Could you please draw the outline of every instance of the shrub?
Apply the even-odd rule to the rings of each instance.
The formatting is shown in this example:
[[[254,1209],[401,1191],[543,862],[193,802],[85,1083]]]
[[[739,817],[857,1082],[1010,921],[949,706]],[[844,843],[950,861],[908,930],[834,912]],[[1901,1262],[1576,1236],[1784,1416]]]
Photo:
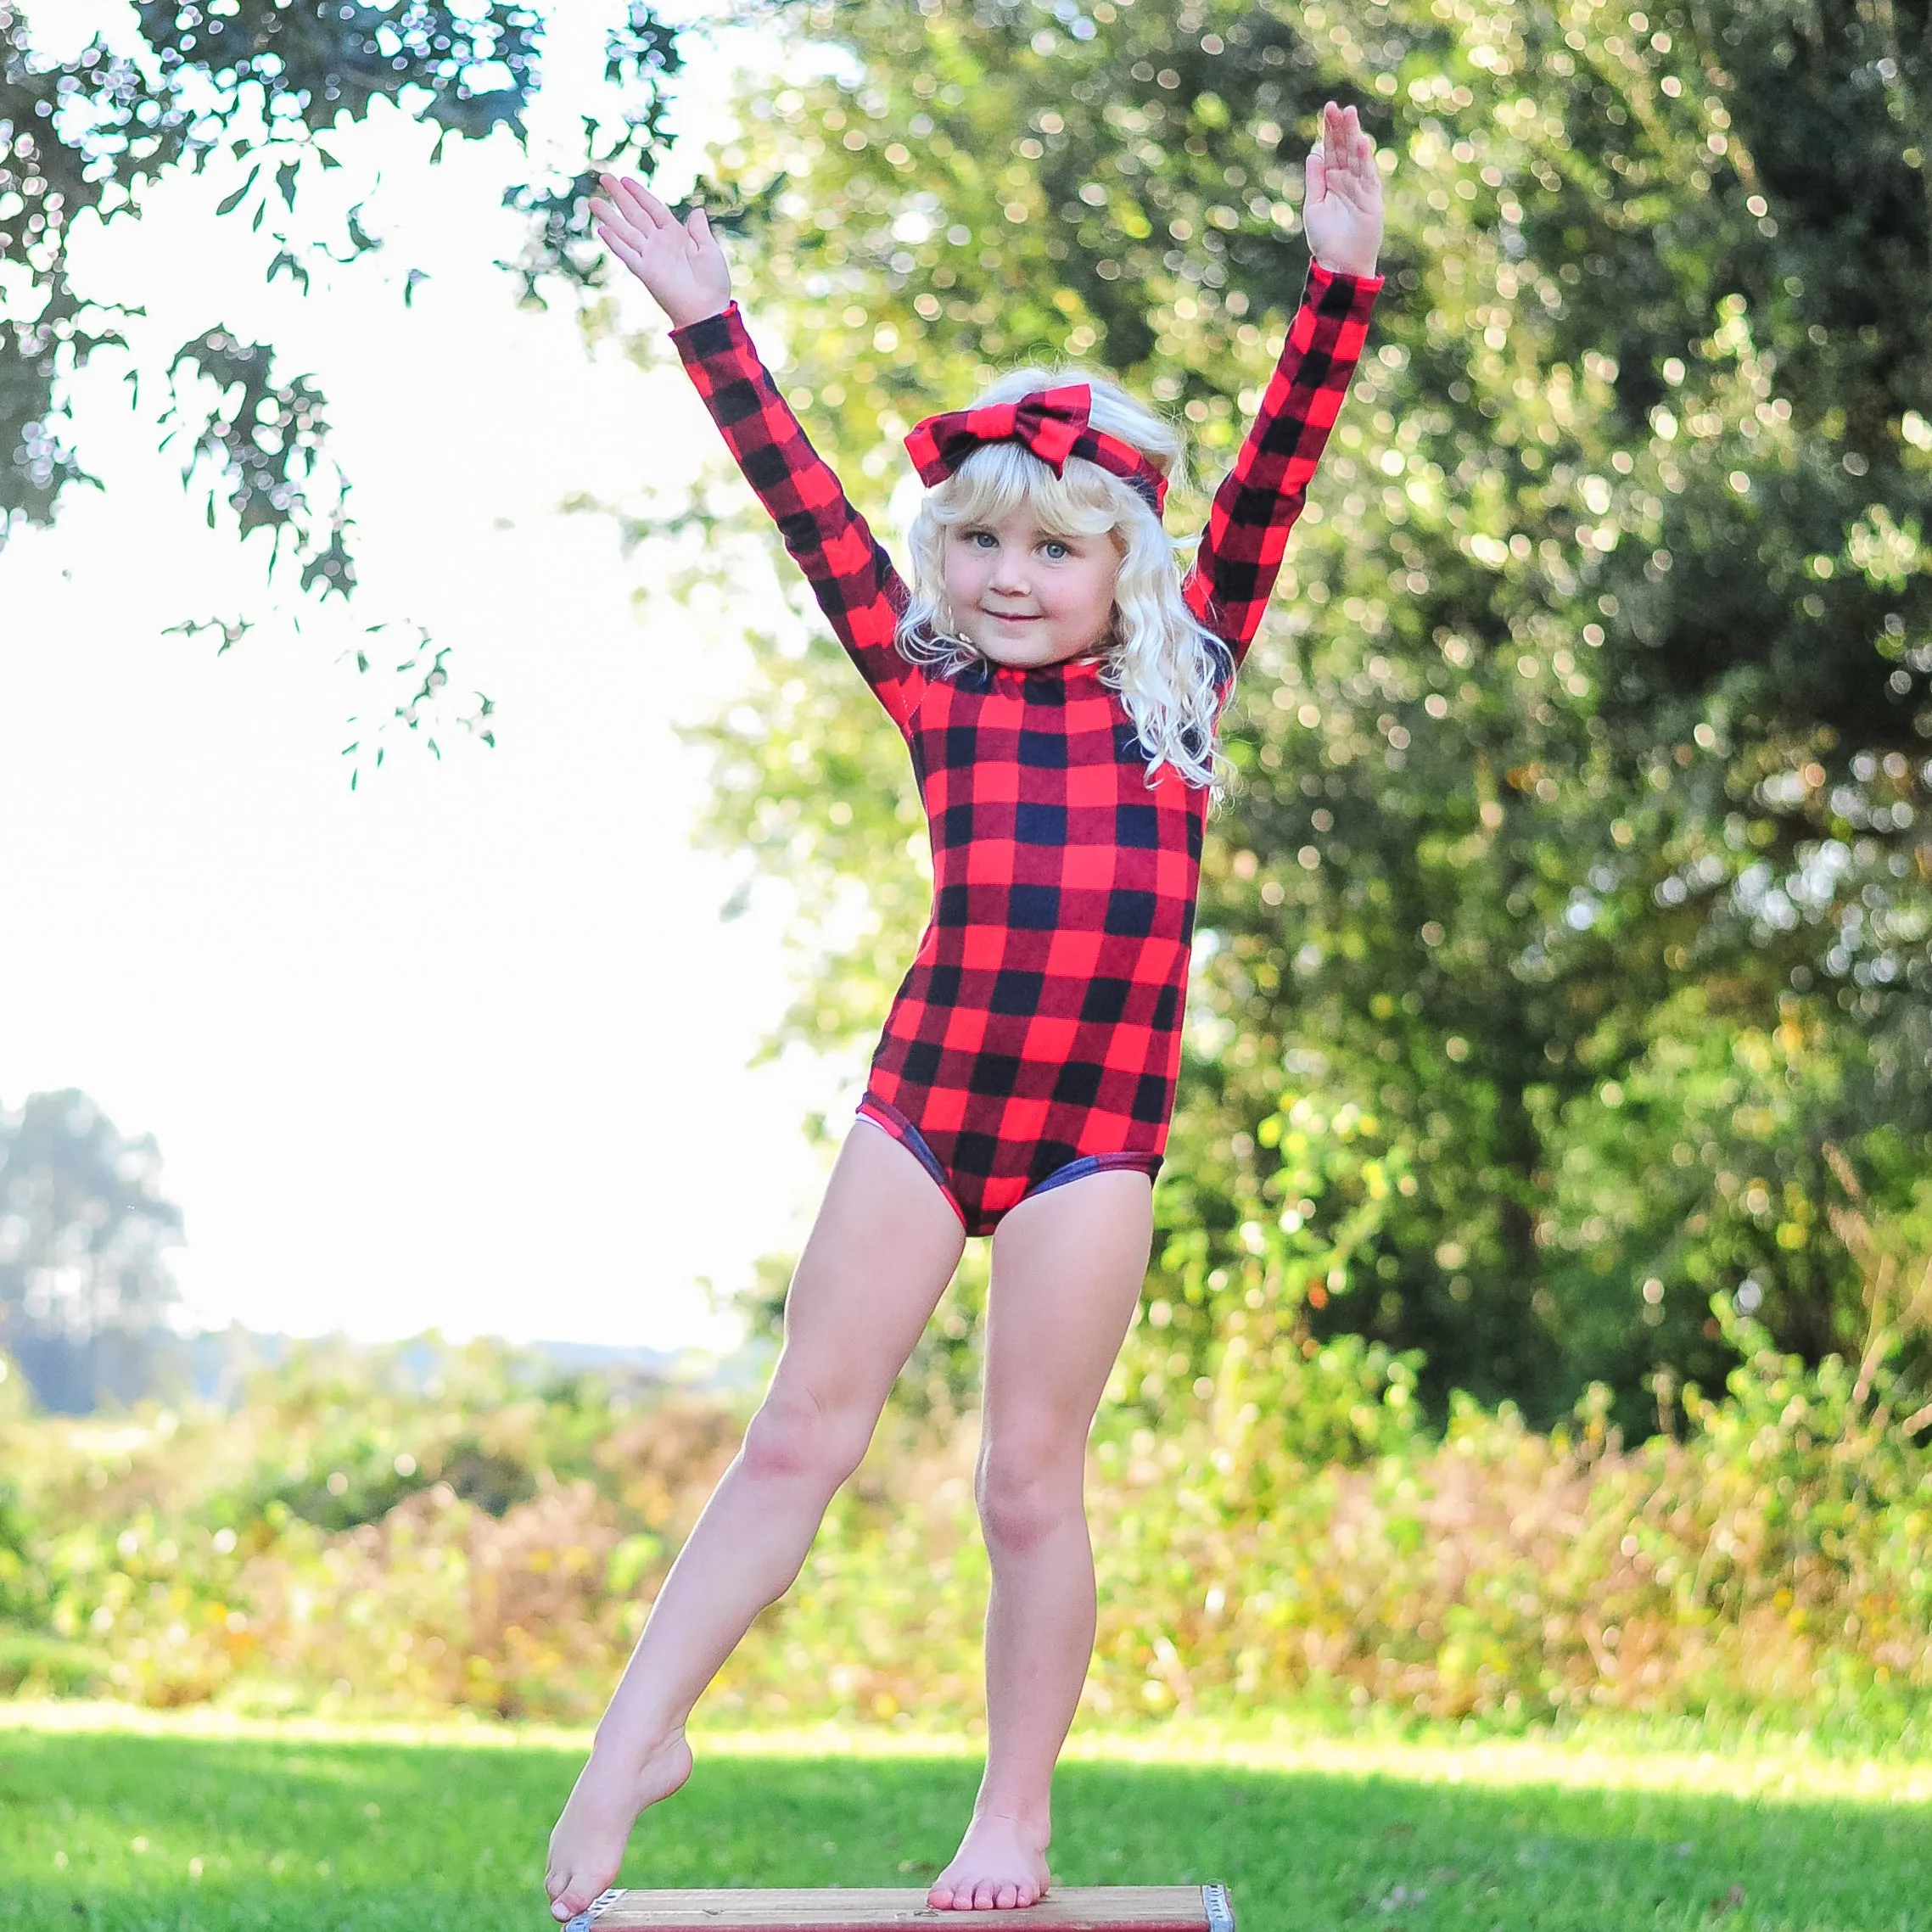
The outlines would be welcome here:
[[[1102,1605],[1087,1704],[1100,1715],[1232,1712],[1310,1696],[1508,1723],[1600,1707],[1664,1714],[1757,1711],[1896,1728],[1932,1692],[1932,1412],[1908,1369],[1916,1316],[1872,1247],[1872,1329],[1862,1357],[1806,1366],[1722,1296],[1712,1306],[1741,1362],[1721,1397],[1659,1386],[1660,1431],[1627,1447],[1601,1387],[1548,1432],[1460,1397],[1439,1435],[1417,1417],[1416,1361],[1347,1336],[1323,1344],[1259,1320],[1242,1330],[1150,1426],[1140,1394],[1102,1408],[1089,1486]],[[746,1403],[665,1385],[544,1378],[510,1351],[474,1348],[417,1381],[385,1353],[300,1365],[262,1380],[233,1413],[151,1411],[113,1422],[20,1417],[0,1424],[0,1688],[251,1706],[589,1718],[601,1708],[664,1573],[739,1439]],[[973,1420],[930,1405],[889,1413],[865,1466],[835,1503],[804,1575],[725,1667],[709,1707],[755,1721],[827,1715],[957,1722],[977,1715],[986,1563],[972,1517]]]

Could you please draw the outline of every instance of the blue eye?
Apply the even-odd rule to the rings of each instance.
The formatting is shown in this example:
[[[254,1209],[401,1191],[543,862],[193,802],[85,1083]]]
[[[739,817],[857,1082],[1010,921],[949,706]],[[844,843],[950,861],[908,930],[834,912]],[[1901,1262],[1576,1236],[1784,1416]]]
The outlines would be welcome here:
[[[1069,548],[1066,544],[1056,540],[1050,540],[1042,546],[1051,560],[1058,561],[1071,554]]]

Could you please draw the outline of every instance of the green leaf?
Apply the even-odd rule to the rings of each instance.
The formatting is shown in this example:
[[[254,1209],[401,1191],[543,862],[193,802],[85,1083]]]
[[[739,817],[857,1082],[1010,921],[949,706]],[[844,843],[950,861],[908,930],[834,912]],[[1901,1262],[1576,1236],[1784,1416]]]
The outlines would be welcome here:
[[[305,294],[308,294],[311,284],[311,272],[288,249],[284,249],[277,253],[271,261],[265,277],[272,284],[277,274],[285,270],[292,279],[299,282]]]
[[[238,206],[252,188],[260,171],[261,164],[258,162],[252,167],[242,185],[218,204],[216,210],[218,216],[226,216],[232,213]]]

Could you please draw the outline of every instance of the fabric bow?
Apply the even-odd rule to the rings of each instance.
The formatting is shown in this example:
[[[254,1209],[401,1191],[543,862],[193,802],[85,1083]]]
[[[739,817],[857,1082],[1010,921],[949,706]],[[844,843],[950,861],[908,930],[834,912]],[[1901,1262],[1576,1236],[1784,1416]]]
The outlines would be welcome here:
[[[1001,441],[1017,441],[1060,476],[1068,456],[1079,456],[1120,477],[1142,496],[1158,516],[1164,507],[1167,479],[1140,451],[1090,426],[1091,389],[1084,383],[1033,392],[1015,400],[933,416],[918,423],[904,440],[921,480],[932,486],[955,473],[975,447]]]

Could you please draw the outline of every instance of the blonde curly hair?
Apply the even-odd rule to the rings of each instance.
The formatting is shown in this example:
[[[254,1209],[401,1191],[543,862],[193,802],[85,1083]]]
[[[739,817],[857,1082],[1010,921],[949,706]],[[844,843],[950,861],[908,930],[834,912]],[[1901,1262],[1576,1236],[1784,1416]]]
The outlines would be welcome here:
[[[1150,784],[1166,764],[1189,783],[1220,791],[1224,774],[1216,729],[1233,669],[1228,646],[1196,617],[1182,596],[1177,548],[1150,504],[1123,479],[1080,457],[1068,457],[1061,476],[1016,441],[981,445],[926,495],[910,528],[912,591],[897,632],[897,647],[908,659],[943,677],[984,660],[972,644],[948,628],[944,586],[943,544],[949,527],[995,523],[1018,509],[1030,514],[1042,529],[1072,536],[1111,533],[1119,559],[1112,622],[1103,648],[1102,680],[1118,692],[1147,756]],[[1184,482],[1184,441],[1176,428],[1102,374],[1028,367],[1011,372],[993,384],[972,406],[1011,401],[1039,390],[1084,381],[1091,389],[1091,426],[1143,451],[1174,487]]]

